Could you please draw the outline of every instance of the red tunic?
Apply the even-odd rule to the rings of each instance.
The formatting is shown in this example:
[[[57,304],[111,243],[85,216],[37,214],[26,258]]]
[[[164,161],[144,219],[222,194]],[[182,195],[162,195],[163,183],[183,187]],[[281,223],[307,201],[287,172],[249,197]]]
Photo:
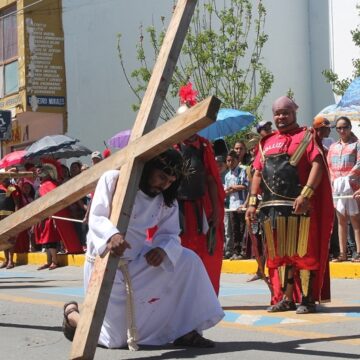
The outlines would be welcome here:
[[[29,252],[29,247],[30,239],[28,229],[19,233],[16,237],[16,241],[14,249],[15,254],[16,253],[25,253]],[[16,185],[15,188],[17,189],[11,194],[17,198],[16,203],[18,204],[19,208],[21,208],[26,205],[26,204],[22,195],[21,189]]]
[[[321,156],[324,161],[324,171],[321,182],[316,190],[314,195],[311,199],[310,222],[310,228],[307,254],[301,258],[296,254],[290,257],[286,255],[282,257],[276,256],[273,260],[267,259],[267,265],[270,270],[270,275],[273,274],[273,280],[276,284],[278,280],[274,270],[280,266],[285,265],[294,265],[295,269],[317,270],[315,280],[313,284],[313,290],[314,300],[318,301],[322,300],[325,301],[330,299],[328,251],[333,221],[333,211],[330,182],[327,170],[327,165],[322,153],[322,149],[313,138],[304,153],[297,166],[299,180],[302,186],[306,185],[311,168],[311,164],[317,156]],[[298,147],[305,134],[306,128],[298,128],[288,133],[284,134],[276,132],[262,139],[261,146],[264,156],[269,155],[278,154],[286,152],[291,156]],[[263,167],[260,150],[257,154],[253,165],[255,169],[261,171]]]
[[[44,220],[39,224],[35,227],[35,235],[36,243],[40,244],[44,244],[57,242],[61,239],[65,245],[66,248],[69,253],[82,253],[83,250],[74,227],[72,223],[68,221],[49,218]],[[50,191],[56,188],[58,186],[53,181],[47,180],[40,184],[39,191],[39,195],[43,196]],[[70,216],[69,210],[65,208],[56,213],[55,215],[69,218]]]
[[[198,147],[203,143],[203,160],[206,173],[211,175],[215,180],[217,188],[217,203],[219,220],[219,225],[216,230],[216,244],[214,253],[210,256],[207,246],[207,238],[205,234],[199,234],[197,228],[197,217],[193,206],[190,201],[184,201],[185,227],[185,231],[181,236],[181,242],[183,246],[192,250],[201,258],[206,269],[215,291],[218,295],[219,290],[221,270],[223,256],[224,234],[224,226],[223,222],[224,214],[224,203],[225,195],[219,172],[216,163],[214,154],[211,143],[205,138],[198,136],[198,139],[191,145]],[[212,205],[208,190],[206,190],[204,196],[198,200],[207,217],[209,218],[212,213]]]
[[[12,250],[17,253],[22,252],[28,252],[29,246],[29,239],[27,230],[24,230],[14,237],[15,244],[13,249]],[[21,192],[20,188],[16,185],[11,184],[7,187],[3,186],[5,185],[0,184],[0,190],[7,192],[10,192],[12,198],[15,205],[15,211],[20,208],[22,207],[22,199]]]

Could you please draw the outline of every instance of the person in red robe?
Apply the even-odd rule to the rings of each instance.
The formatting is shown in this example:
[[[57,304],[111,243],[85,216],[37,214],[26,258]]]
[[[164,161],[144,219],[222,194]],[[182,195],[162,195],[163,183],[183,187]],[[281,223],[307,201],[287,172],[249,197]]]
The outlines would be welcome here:
[[[21,198],[20,191],[18,187],[12,184],[9,178],[4,178],[0,183],[0,220],[12,214],[12,213],[20,208]],[[13,259],[14,253],[14,249],[16,238],[13,239],[14,246],[8,249],[4,250],[5,260],[0,266],[2,268],[10,269],[14,268],[14,263]]]
[[[19,209],[25,206],[34,200],[35,194],[34,184],[30,180],[26,179],[21,179],[15,186],[19,195],[20,200]],[[33,229],[32,227],[19,233],[16,237],[16,243],[14,249],[14,253],[27,253],[35,250],[34,248]]]
[[[182,181],[178,191],[178,198],[180,217],[180,223],[182,231],[180,235],[182,245],[194,251],[202,260],[216,293],[219,294],[221,269],[222,264],[224,241],[224,204],[225,194],[216,161],[212,145],[208,140],[196,134],[195,134],[182,143],[174,146],[180,151],[190,167],[190,173],[188,177]],[[196,97],[197,91],[192,89],[192,85],[190,82],[186,85],[181,87],[179,91],[181,105],[177,112],[181,113],[197,103]]]
[[[178,198],[180,213],[180,220],[182,231],[180,235],[182,245],[196,252],[203,262],[216,293],[218,294],[219,290],[224,241],[224,205],[225,193],[215,159],[211,143],[206,139],[196,134],[177,146],[178,150],[183,154],[185,160],[189,161],[191,165],[190,172],[194,171],[180,186]],[[197,155],[193,155],[194,151]],[[186,186],[183,185],[187,182]]]
[[[276,100],[273,105],[274,122],[278,130],[263,138],[260,143],[258,152],[253,165],[255,170],[246,217],[251,221],[255,220],[257,207],[260,211],[260,219],[264,230],[267,253],[267,264],[273,289],[272,305],[267,311],[271,312],[294,310],[299,314],[316,312],[315,302],[330,301],[330,289],[328,251],[333,219],[333,209],[329,177],[321,146],[317,144],[313,130],[300,127],[297,122],[296,113],[297,105],[289,97],[283,96]],[[262,194],[262,201],[258,205],[257,194]],[[296,302],[301,303],[296,309]]]
[[[52,270],[58,268],[57,248],[59,241],[62,240],[66,247],[69,253],[82,253],[83,251],[74,227],[72,223],[68,221],[56,219],[50,217],[42,221],[36,225],[34,230],[36,243],[41,245],[47,250],[47,263],[39,267],[38,270],[47,269]],[[56,161],[47,159],[42,161],[42,164],[39,170],[38,174],[41,180],[40,186],[38,190],[37,196],[40,197],[55,189],[58,185],[57,181],[61,173],[61,165]],[[69,218],[70,216],[69,210],[65,208],[56,213],[56,216]]]

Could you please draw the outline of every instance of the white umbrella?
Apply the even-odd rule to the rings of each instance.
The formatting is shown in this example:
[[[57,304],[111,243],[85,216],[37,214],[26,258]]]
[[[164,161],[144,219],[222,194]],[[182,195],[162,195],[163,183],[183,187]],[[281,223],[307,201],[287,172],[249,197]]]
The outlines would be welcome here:
[[[338,104],[334,104],[327,107],[320,111],[319,115],[322,115],[331,121],[335,121],[339,117],[344,116],[348,117],[352,121],[360,121],[360,77],[356,77],[351,83],[345,92]]]
[[[51,136],[46,136],[42,138],[35,142],[26,149],[26,155],[23,157],[26,159],[34,158],[43,157],[47,155],[51,156],[51,154],[67,146],[70,146],[80,141],[65,135],[49,135]]]

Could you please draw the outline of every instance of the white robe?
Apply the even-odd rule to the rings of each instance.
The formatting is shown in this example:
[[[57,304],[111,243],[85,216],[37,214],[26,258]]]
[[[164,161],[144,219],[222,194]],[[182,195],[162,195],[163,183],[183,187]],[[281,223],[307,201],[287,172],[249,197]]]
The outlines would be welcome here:
[[[193,330],[200,332],[215,325],[223,318],[224,314],[201,260],[195,253],[181,246],[179,236],[178,206],[176,202],[170,208],[165,205],[162,194],[153,198],[138,190],[125,238],[130,244],[132,249],[127,249],[123,256],[130,261],[128,266],[134,294],[135,318],[138,336],[138,343],[146,345],[161,345],[171,342],[177,338]],[[107,240],[114,234],[120,232],[109,220],[109,211],[112,197],[120,171],[108,171],[100,178],[92,201],[89,222],[89,229],[87,240],[88,258],[94,257],[105,250]],[[119,269],[116,274],[98,344],[111,348],[127,346],[126,295],[122,273]],[[167,254],[162,264],[158,267],[149,266],[143,256],[154,247],[161,247]],[[85,292],[90,279],[93,263],[88,260],[85,264],[84,276]],[[155,226],[156,224],[158,228],[151,242],[146,241],[146,230]]]

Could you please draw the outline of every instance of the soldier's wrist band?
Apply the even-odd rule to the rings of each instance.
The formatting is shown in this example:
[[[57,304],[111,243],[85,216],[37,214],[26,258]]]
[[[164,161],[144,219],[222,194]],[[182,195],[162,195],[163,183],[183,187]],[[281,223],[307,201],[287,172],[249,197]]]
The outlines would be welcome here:
[[[249,206],[257,206],[257,200],[258,200],[256,195],[251,195],[249,198]]]
[[[314,192],[313,188],[311,186],[305,185],[302,190],[301,193],[301,195],[305,198],[309,199],[313,196]]]

